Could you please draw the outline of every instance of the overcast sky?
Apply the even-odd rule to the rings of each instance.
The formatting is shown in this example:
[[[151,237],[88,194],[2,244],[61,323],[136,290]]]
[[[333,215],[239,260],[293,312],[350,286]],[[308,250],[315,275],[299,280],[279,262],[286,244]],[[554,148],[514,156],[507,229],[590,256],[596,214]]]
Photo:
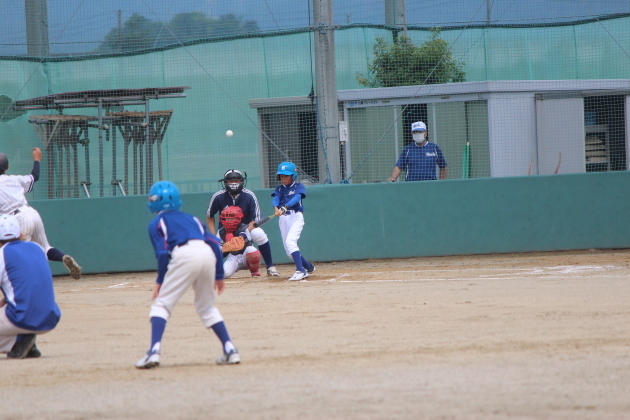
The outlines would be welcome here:
[[[255,20],[263,31],[307,26],[310,21],[312,0],[87,0],[47,0],[49,20],[49,39],[53,54],[55,49],[73,52],[93,50],[109,31],[117,26],[117,16],[120,9],[123,22],[134,13],[138,13],[151,20],[167,22],[176,14],[186,12],[201,12],[213,18],[226,14],[234,14],[246,20]],[[490,17],[494,23],[547,23],[552,21],[571,20],[615,13],[630,13],[630,0],[494,0]],[[408,25],[432,26],[460,25],[486,21],[487,11],[485,0],[406,0]],[[25,37],[24,0],[0,0],[0,55],[24,54]],[[384,24],[384,0],[333,0],[336,24],[357,23]]]

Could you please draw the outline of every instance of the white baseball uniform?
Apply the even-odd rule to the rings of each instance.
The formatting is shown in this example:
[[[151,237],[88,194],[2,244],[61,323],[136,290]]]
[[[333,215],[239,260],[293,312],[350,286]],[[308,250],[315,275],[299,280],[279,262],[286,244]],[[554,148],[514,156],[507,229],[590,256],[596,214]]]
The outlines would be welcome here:
[[[249,269],[249,265],[245,255],[259,251],[253,246],[247,246],[244,252],[240,254],[236,254],[230,253],[224,261],[223,266],[226,279],[231,277],[233,275],[239,270],[244,269]]]
[[[23,241],[32,241],[38,243],[43,247],[45,252],[52,248],[48,241],[46,236],[43,222],[38,212],[33,208],[29,206],[25,194],[31,191],[35,182],[32,175],[10,175],[2,174],[0,177],[0,214],[10,214],[15,215],[20,224]]]

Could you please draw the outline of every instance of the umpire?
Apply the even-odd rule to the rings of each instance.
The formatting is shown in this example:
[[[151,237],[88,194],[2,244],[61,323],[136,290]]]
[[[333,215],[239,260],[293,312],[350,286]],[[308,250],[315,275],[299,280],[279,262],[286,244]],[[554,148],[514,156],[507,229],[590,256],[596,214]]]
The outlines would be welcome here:
[[[20,223],[14,215],[0,215],[0,287],[4,296],[0,301],[0,353],[7,353],[8,358],[18,359],[38,357],[42,355],[35,345],[36,335],[46,333],[55,328],[61,317],[61,313],[54,296],[52,275],[43,249],[38,243],[21,241]]]
[[[231,169],[226,171],[223,178],[218,182],[223,182],[225,188],[212,195],[206,215],[208,230],[215,236],[217,232],[214,215],[229,207],[234,206],[241,208],[243,215],[242,223],[248,224],[252,221],[261,219],[261,211],[255,194],[250,190],[245,188],[247,175],[239,170]],[[280,276],[273,262],[271,248],[266,234],[262,228],[256,228],[250,231],[252,239],[257,245],[267,267],[267,274],[270,276]]]

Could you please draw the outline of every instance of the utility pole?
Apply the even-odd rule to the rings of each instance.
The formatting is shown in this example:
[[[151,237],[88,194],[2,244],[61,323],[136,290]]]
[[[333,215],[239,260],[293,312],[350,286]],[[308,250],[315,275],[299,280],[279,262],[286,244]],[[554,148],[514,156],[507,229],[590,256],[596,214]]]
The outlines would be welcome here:
[[[47,4],[47,0],[24,0],[25,8],[25,12],[27,43],[27,54],[30,56],[45,57],[49,55],[48,21]]]
[[[315,56],[316,90],[316,100],[318,116],[319,134],[322,141],[319,157],[321,162],[325,157],[325,165],[320,165],[320,180],[328,180],[332,183],[339,183],[341,179],[340,152],[339,123],[338,98],[336,79],[336,70],[334,40],[334,24],[332,0],[313,0],[313,14],[314,18],[313,29]]]
[[[117,50],[120,52],[122,49],[122,12],[119,8],[119,10],[117,10],[117,30],[118,28],[117,37]]]
[[[384,0],[385,4],[385,16],[386,26],[398,27],[402,27],[403,32],[404,36],[407,36],[407,30],[406,9],[405,0]]]
[[[486,19],[488,26],[491,22],[491,16],[492,0],[486,0]]]

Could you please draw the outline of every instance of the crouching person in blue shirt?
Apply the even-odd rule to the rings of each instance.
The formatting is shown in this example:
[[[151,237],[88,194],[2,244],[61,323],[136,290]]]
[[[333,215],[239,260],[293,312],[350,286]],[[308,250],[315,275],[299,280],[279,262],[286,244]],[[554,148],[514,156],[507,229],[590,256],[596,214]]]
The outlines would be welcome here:
[[[4,296],[0,299],[0,353],[7,353],[7,357],[17,359],[38,357],[42,355],[35,345],[36,335],[47,333],[56,327],[62,315],[54,297],[53,280],[46,255],[42,247],[38,243],[21,241],[20,223],[14,215],[0,215],[0,288]]]

